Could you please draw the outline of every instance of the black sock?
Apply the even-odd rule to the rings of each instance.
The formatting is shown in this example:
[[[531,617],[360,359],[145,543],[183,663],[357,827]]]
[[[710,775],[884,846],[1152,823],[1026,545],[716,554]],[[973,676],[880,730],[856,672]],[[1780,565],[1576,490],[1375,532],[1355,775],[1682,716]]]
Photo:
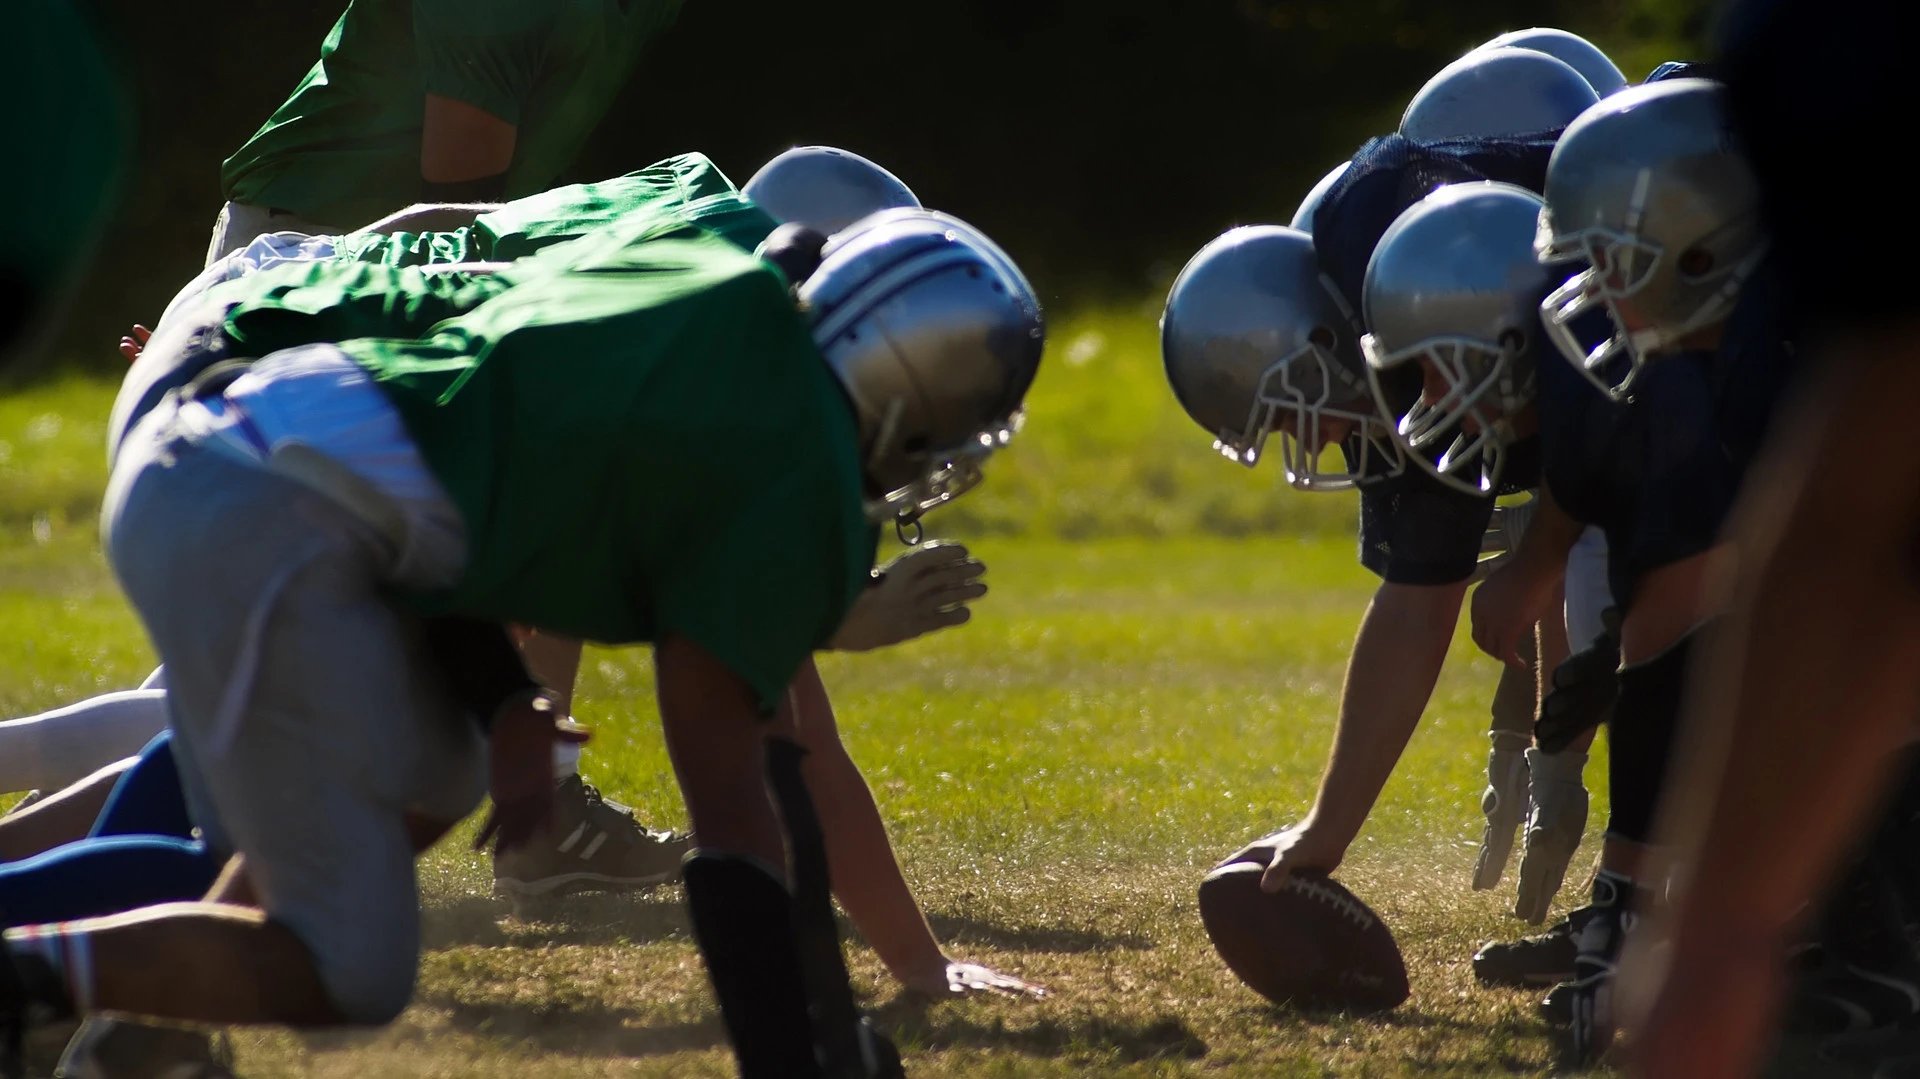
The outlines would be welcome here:
[[[695,931],[743,1079],[816,1079],[821,1076],[792,921],[792,899],[785,886],[757,861],[720,853],[696,852],[685,861],[683,879]]]

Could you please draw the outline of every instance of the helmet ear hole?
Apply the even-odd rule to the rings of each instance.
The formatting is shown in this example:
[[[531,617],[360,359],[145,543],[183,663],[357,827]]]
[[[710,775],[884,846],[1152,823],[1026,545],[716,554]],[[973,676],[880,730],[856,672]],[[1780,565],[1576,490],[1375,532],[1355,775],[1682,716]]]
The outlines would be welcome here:
[[[1712,272],[1715,266],[1715,260],[1712,253],[1704,249],[1695,247],[1683,253],[1678,263],[1678,267],[1682,275],[1688,278],[1697,279],[1703,278]]]
[[[1337,337],[1332,329],[1324,325],[1317,325],[1309,332],[1308,339],[1311,344],[1322,349],[1331,350],[1337,346]]]

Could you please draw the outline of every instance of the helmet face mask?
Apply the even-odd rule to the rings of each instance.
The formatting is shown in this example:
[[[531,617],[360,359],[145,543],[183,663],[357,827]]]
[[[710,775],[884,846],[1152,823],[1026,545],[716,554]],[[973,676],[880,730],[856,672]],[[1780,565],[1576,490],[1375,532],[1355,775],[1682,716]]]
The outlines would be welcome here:
[[[1496,492],[1535,396],[1540,329],[1539,302],[1553,282],[1549,271],[1535,261],[1533,247],[1540,200],[1529,191],[1503,183],[1475,182],[1446,186],[1405,211],[1383,235],[1368,264],[1364,300],[1371,332],[1361,339],[1369,383],[1394,436],[1414,463],[1446,485],[1476,496]],[[1421,390],[1410,403],[1387,383],[1420,371]]]
[[[1432,336],[1402,350],[1388,352],[1374,334],[1361,339],[1376,399],[1386,403],[1390,398],[1382,378],[1411,364],[1418,364],[1427,380],[1440,382],[1445,388],[1439,399],[1429,400],[1423,392],[1393,426],[1396,442],[1406,445],[1409,456],[1444,484],[1478,495],[1495,490],[1504,472],[1507,447],[1519,437],[1512,420],[1533,398],[1533,379],[1520,377],[1518,358],[1525,350],[1523,339],[1509,333],[1505,344],[1452,335]],[[1445,447],[1436,457],[1434,449]]]
[[[1261,375],[1246,426],[1239,432],[1222,431],[1213,446],[1224,455],[1250,468],[1255,467],[1269,437],[1279,436],[1283,470],[1290,486],[1303,491],[1335,491],[1397,474],[1404,469],[1404,456],[1368,395],[1333,401],[1333,387],[1351,377],[1322,344],[1312,341],[1274,363]],[[1322,471],[1318,459],[1333,440],[1326,420],[1336,420],[1348,427],[1338,440],[1350,461],[1345,469]]]

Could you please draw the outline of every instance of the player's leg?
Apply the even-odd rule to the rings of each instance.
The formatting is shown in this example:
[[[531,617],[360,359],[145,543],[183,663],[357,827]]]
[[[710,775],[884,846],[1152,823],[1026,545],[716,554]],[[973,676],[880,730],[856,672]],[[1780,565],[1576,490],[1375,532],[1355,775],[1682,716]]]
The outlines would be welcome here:
[[[180,769],[188,802],[215,848],[247,851],[247,877],[262,909],[208,903],[158,907],[49,932],[15,931],[14,953],[26,965],[36,1000],[70,1000],[82,1006],[213,1023],[384,1023],[409,999],[417,956],[418,914],[405,806],[431,747],[422,730],[461,722],[415,673],[415,643],[378,591],[381,554],[354,520],[308,489],[181,441],[145,437],[129,442],[111,485],[105,523],[114,565],[167,663]]]
[[[205,895],[219,873],[221,861],[194,836],[169,746],[169,736],[164,733],[152,740],[133,766],[122,773],[88,836],[56,847],[32,857],[0,865],[0,923],[9,926],[101,916],[151,904],[193,900]]]
[[[555,785],[554,828],[523,845],[493,857],[494,889],[518,903],[537,897],[590,890],[621,891],[649,888],[678,879],[682,859],[693,845],[690,837],[644,827],[631,808],[606,800],[579,772],[581,746],[567,742],[555,746]],[[538,682],[561,696],[561,706],[570,712],[582,651],[581,642],[551,634],[528,631],[516,634],[530,675]]]
[[[134,690],[106,694],[33,716],[0,722],[0,792],[35,788],[51,791],[77,782],[109,764],[133,756],[166,726],[165,693],[148,690]]]
[[[684,882],[694,929],[744,1079],[819,1075],[794,925],[793,897],[787,880],[785,838],[766,785],[766,741],[770,724],[754,718],[757,707],[745,685],[701,649],[673,637],[656,647],[657,682],[664,737],[699,843],[686,862]]]
[[[36,855],[59,845],[83,838],[91,831],[121,778],[134,764],[137,758],[129,757],[102,768],[80,782],[37,801],[29,807],[17,811],[0,820],[0,861],[12,861]]]
[[[1486,822],[1472,882],[1475,891],[1495,888],[1504,873],[1518,835],[1528,816],[1528,782],[1525,753],[1532,745],[1537,699],[1537,644],[1531,637],[1523,637],[1519,652],[1527,666],[1520,668],[1503,665],[1490,709],[1489,737],[1491,746],[1488,769],[1489,781],[1481,800]]]
[[[1536,748],[1527,749],[1530,809],[1526,849],[1522,859],[1515,915],[1537,923],[1543,920],[1584,832],[1588,803],[1583,773],[1594,731],[1590,729],[1566,748],[1551,754]],[[1472,957],[1475,976],[1486,984],[1541,988],[1571,979],[1576,952],[1575,937],[1591,912],[1583,904],[1539,934],[1485,945]],[[1565,628],[1568,648],[1576,654],[1595,647],[1605,633],[1604,611],[1613,605],[1607,582],[1607,558],[1604,534],[1592,527],[1585,530],[1568,554],[1564,588]],[[1601,664],[1610,673],[1615,660]]]

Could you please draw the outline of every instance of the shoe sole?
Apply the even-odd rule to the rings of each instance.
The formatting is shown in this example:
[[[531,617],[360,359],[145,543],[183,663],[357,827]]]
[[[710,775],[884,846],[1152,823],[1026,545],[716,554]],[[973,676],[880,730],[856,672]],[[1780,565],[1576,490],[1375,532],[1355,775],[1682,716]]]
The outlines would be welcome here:
[[[571,873],[530,881],[523,881],[512,878],[494,878],[494,894],[512,897],[538,897],[571,894],[589,890],[612,891],[631,891],[648,889],[679,880],[678,868],[642,877],[620,877],[588,872]]]

